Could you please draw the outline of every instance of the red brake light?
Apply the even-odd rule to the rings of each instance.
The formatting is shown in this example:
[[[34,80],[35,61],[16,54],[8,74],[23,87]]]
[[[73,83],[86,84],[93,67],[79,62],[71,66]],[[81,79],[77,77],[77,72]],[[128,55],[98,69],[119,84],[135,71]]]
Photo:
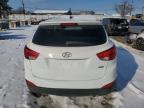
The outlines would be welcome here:
[[[63,27],[68,26],[78,26],[78,23],[61,23],[60,25]]]
[[[36,60],[39,55],[40,54],[30,49],[26,46],[25,45],[24,51],[24,55],[26,59],[32,60]]]
[[[113,47],[107,50],[97,54],[97,55],[99,58],[100,59],[104,61],[109,61],[115,59],[116,55],[116,49],[114,45]]]

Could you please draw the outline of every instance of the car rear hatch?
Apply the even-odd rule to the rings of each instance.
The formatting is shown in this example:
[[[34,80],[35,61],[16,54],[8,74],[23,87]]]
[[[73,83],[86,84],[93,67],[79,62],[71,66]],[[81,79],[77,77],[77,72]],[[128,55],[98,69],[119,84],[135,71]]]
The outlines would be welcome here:
[[[93,80],[101,78],[104,76],[107,64],[107,62],[105,61],[100,60],[97,56],[97,54],[105,50],[107,50],[108,46],[106,46],[107,36],[106,38],[105,32],[102,26],[100,25],[78,25],[73,23],[69,24],[62,24],[59,26],[41,26],[37,31],[33,39],[33,43],[29,44],[27,47],[33,50],[39,54],[39,56],[34,60],[30,60],[32,71],[33,76],[44,79],[49,80],[76,81]]]

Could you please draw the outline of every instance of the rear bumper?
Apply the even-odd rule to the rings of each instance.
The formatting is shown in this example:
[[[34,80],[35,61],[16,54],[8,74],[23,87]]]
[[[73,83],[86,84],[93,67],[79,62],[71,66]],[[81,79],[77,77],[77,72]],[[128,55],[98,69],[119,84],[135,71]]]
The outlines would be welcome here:
[[[25,62],[25,66],[28,66],[25,69],[25,79],[31,83],[27,84],[30,90],[31,91],[35,93],[46,94],[66,95],[72,94],[73,95],[92,95],[98,94],[99,95],[107,94],[107,93],[112,91],[114,89],[106,85],[116,80],[117,75],[116,68],[116,60],[112,61],[114,62],[108,64],[107,67],[105,75],[101,78],[96,80],[83,80],[85,81],[79,80],[81,81],[73,80],[74,81],[66,80],[54,80],[42,79],[32,74],[30,66]],[[109,88],[110,89],[100,89],[104,87],[105,86]]]
[[[54,80],[42,79],[37,77],[32,74],[31,70],[28,70],[28,68],[26,68],[25,77],[26,80],[31,81],[34,85],[35,83],[36,87],[52,88],[68,89],[90,89],[101,88],[107,84],[108,84],[114,81],[115,80],[116,80],[117,75],[116,68],[116,64],[113,65],[113,63],[109,66],[107,66],[112,68],[107,68],[107,71],[105,75],[103,75],[105,76],[101,78],[96,80],[87,80],[83,81],[81,80],[79,81],[75,80],[71,81],[67,80]],[[114,66],[111,66],[112,65]]]
[[[114,91],[115,91],[114,84],[111,88],[103,89],[66,89],[52,88],[48,88],[33,86],[31,86],[27,84],[30,91],[34,93],[45,95],[49,94],[53,95],[66,96],[93,96],[98,95],[102,96],[100,95],[105,95],[110,93]]]

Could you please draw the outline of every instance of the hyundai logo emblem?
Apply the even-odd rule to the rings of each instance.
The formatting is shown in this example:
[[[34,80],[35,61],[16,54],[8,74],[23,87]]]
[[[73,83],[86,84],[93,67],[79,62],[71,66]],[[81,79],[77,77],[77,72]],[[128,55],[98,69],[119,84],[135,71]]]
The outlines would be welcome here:
[[[62,56],[65,58],[68,58],[72,56],[72,53],[68,52],[64,52],[63,54],[62,52]]]

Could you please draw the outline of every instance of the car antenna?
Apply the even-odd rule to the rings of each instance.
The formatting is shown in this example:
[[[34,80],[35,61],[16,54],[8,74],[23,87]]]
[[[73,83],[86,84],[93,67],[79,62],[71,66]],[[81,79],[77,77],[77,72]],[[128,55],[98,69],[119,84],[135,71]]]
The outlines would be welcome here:
[[[67,15],[70,15],[70,17],[68,18],[72,19],[73,18],[71,8],[70,8],[67,13]]]

